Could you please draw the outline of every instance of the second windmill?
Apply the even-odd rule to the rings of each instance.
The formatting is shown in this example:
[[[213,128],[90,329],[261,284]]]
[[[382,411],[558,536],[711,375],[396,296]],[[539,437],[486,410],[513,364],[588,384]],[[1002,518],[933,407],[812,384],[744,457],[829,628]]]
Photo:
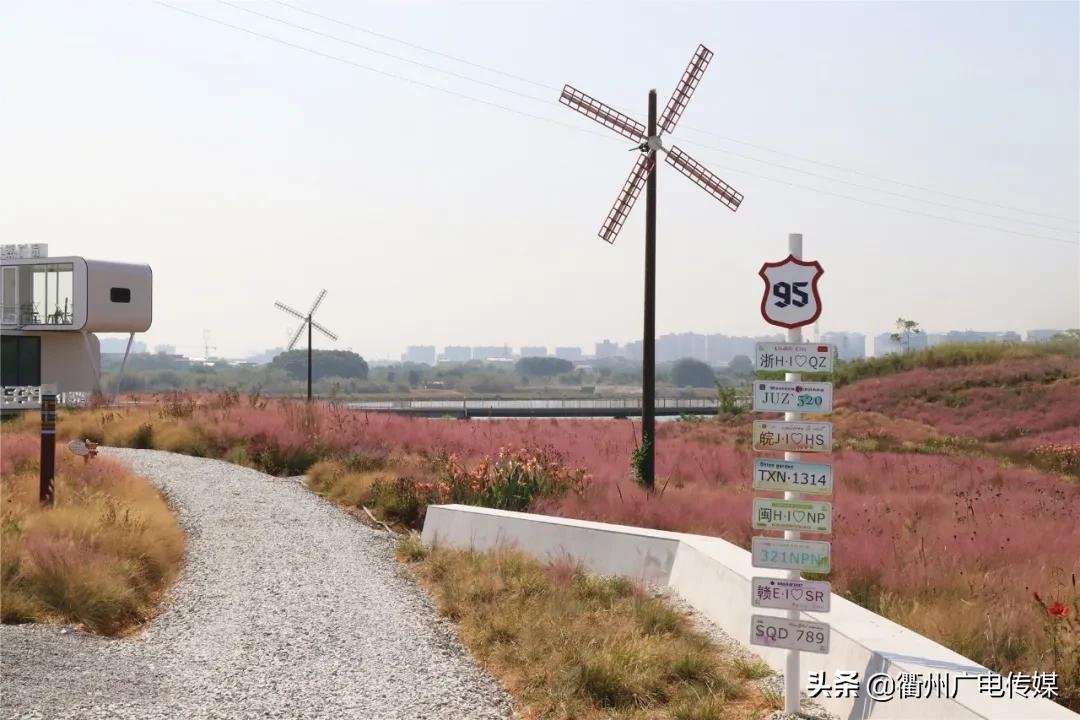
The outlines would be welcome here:
[[[312,332],[314,328],[332,340],[337,340],[337,335],[313,320],[313,314],[326,296],[327,290],[322,289],[306,315],[280,302],[275,302],[275,307],[289,314],[302,321],[292,338],[287,347],[287,351],[292,351],[304,330],[307,329],[307,402],[312,401],[312,356]]]

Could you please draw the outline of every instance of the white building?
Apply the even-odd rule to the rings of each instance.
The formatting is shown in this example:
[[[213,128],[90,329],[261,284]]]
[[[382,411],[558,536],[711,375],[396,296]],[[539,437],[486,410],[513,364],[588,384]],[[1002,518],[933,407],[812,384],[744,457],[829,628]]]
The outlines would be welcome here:
[[[582,360],[584,354],[579,346],[560,346],[555,348],[555,356],[558,358],[575,362]]]
[[[864,334],[855,332],[837,332],[826,332],[820,335],[820,342],[835,345],[838,357],[842,360],[849,361],[864,358],[866,354],[865,350],[866,338]]]
[[[436,363],[436,350],[435,346],[409,346],[400,358],[404,362],[434,366]]]
[[[619,357],[619,345],[616,343],[606,339],[595,344],[595,357],[598,359],[604,359]]]
[[[7,388],[48,385],[54,385],[58,392],[100,392],[100,344],[94,332],[123,332],[129,334],[128,345],[136,333],[148,330],[152,321],[152,271],[148,265],[109,262],[72,256],[47,257],[47,245],[32,246],[4,246],[0,252],[0,335],[3,341],[0,368],[5,399],[9,394]]]

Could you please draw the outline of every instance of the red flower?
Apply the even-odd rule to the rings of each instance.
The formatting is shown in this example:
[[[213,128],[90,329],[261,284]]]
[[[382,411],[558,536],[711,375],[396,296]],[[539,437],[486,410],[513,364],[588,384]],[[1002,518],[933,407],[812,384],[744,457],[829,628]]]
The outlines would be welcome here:
[[[1050,615],[1063,618],[1067,616],[1070,608],[1060,602],[1055,602],[1047,608],[1047,611]]]

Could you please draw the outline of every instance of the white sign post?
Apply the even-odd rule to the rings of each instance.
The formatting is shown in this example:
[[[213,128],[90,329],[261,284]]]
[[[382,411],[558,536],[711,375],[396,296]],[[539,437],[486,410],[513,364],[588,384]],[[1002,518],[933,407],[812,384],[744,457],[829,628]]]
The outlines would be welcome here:
[[[753,449],[759,451],[784,451],[784,460],[759,459],[755,462],[753,487],[759,490],[783,491],[785,499],[755,498],[753,502],[753,527],[758,530],[784,530],[784,540],[756,536],[752,541],[752,565],[788,569],[787,578],[753,578],[752,606],[787,610],[785,617],[752,615],[750,643],[786,649],[784,711],[789,714],[800,714],[800,652],[828,653],[830,627],[826,624],[799,620],[800,610],[829,610],[830,584],[803,580],[799,571],[829,572],[831,551],[827,542],[801,540],[800,531],[828,534],[832,532],[832,509],[830,503],[800,500],[800,492],[825,494],[831,491],[833,481],[831,465],[802,463],[798,452],[830,452],[832,448],[832,425],[826,422],[800,422],[802,412],[827,413],[832,411],[832,383],[801,381],[800,371],[831,372],[834,354],[830,345],[803,344],[801,327],[816,321],[822,310],[817,284],[824,271],[819,263],[802,260],[802,234],[789,234],[789,256],[780,262],[764,264],[759,272],[766,285],[760,309],[765,321],[787,329],[787,343],[758,343],[756,357],[757,370],[786,370],[784,382],[757,380],[753,389],[753,408],[761,412],[784,412],[784,422],[756,420],[753,424]]]

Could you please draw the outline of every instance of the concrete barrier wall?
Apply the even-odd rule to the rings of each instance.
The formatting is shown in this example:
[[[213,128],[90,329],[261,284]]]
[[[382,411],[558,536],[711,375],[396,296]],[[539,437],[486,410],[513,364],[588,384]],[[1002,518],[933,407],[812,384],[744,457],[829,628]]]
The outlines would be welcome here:
[[[750,645],[750,580],[752,576],[783,576],[782,571],[753,568],[749,552],[717,538],[457,505],[429,506],[422,537],[425,544],[488,550],[502,546],[516,547],[544,560],[572,559],[593,573],[625,576],[670,587],[723,630],[752,649],[777,671],[784,670],[785,651]],[[859,671],[862,682],[873,673],[949,676],[986,674],[988,670],[945,647],[833,594],[830,613],[800,613],[802,618],[831,624],[830,653],[826,654],[801,653],[801,684],[805,691],[808,672],[826,672],[829,680],[837,670]],[[1051,720],[1080,717],[1047,699],[995,698],[979,692],[978,680],[959,680],[957,698],[895,698],[888,702],[870,702],[863,684],[857,698],[817,698],[818,702],[841,718],[907,720],[913,718],[940,719]],[[758,614],[781,614],[781,611],[759,610]]]

